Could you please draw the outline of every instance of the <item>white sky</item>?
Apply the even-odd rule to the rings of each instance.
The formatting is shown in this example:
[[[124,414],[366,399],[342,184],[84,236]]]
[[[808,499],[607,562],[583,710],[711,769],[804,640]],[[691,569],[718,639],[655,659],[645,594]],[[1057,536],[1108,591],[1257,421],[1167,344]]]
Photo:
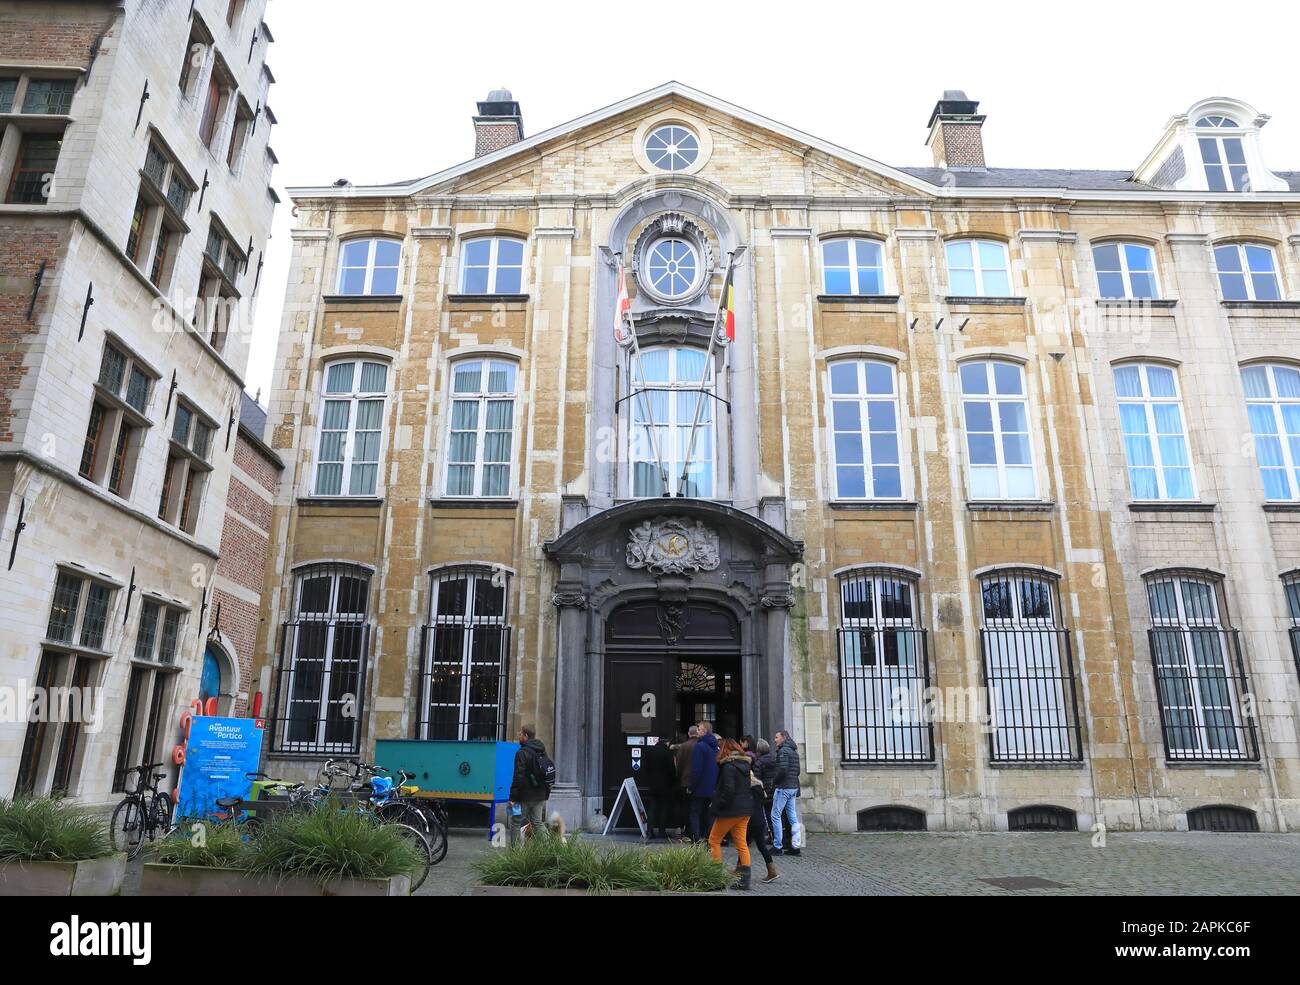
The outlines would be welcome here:
[[[802,0],[792,3],[543,3],[400,0],[275,0],[265,16],[276,38],[268,57],[277,81],[269,98],[279,121],[270,139],[280,161],[272,177],[281,197],[263,276],[247,378],[249,390],[269,392],[294,223],[285,186],[327,184],[340,177],[361,185],[407,179],[438,171],[472,156],[475,102],[502,85],[520,102],[527,136],[672,79],[891,165],[929,165],[925,123],[943,89],[962,88],[982,105],[986,159],[991,166],[1134,169],[1153,147],[1169,117],[1207,95],[1235,95],[1276,118],[1262,131],[1265,161],[1273,170],[1300,170],[1300,106],[1295,54],[1300,5],[1293,3],[1089,2],[987,3],[928,0],[890,5]]]

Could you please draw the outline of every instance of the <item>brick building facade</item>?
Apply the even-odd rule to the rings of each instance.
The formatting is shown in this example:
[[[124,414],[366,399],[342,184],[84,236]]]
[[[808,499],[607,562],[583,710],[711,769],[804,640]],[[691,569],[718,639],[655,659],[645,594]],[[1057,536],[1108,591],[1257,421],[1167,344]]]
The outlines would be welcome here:
[[[803,748],[803,808],[814,827],[982,830],[1045,826],[1171,829],[1233,823],[1286,831],[1300,824],[1295,638],[1300,624],[1300,371],[1300,174],[1268,170],[1260,146],[1261,114],[1237,100],[1207,100],[1174,117],[1147,160],[1127,172],[987,168],[975,101],[947,92],[929,121],[933,167],[893,168],[673,82],[550,130],[492,149],[519,106],[502,90],[479,106],[477,158],[420,180],[386,186],[293,188],[298,220],[272,399],[269,443],[287,464],[276,502],[257,658],[271,681],[274,768],[309,773],[323,756],[372,752],[376,737],[509,738],[520,721],[536,720],[561,773],[551,804],[581,823],[606,810],[648,743],[709,717],[727,734],[789,729]],[[738,326],[733,344],[710,348],[715,305],[730,262]],[[613,339],[620,263],[627,271],[639,357]]]
[[[0,555],[0,680],[28,715],[0,721],[0,795],[63,792],[87,802],[106,802],[123,788],[125,771],[143,761],[170,760],[180,713],[210,683],[234,705],[245,686],[264,554],[257,540],[274,480],[274,457],[240,423],[252,311],[276,196],[270,187],[268,31],[263,0],[200,0],[192,5],[131,2],[0,2]],[[220,600],[222,637],[235,643],[213,658],[215,674],[204,675],[205,648]]]

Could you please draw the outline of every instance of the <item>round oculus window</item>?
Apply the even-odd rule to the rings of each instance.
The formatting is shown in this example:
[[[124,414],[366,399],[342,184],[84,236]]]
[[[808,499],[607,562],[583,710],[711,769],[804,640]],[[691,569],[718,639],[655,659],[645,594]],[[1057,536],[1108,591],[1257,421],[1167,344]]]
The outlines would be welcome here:
[[[692,166],[699,159],[700,147],[698,137],[685,127],[674,125],[665,125],[652,131],[646,140],[644,149],[647,158],[652,165],[659,169],[672,172],[684,170]]]
[[[696,247],[685,239],[669,237],[655,242],[646,255],[645,269],[651,289],[660,296],[670,299],[680,298],[688,295],[696,283],[700,268],[699,255]]]

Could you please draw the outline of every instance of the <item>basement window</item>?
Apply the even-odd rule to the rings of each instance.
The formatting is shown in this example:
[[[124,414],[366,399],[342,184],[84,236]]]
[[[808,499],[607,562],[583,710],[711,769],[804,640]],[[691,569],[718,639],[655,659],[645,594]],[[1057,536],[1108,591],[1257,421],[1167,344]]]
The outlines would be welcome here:
[[[1233,805],[1211,805],[1187,811],[1188,830],[1195,831],[1252,833],[1260,831],[1256,813],[1250,809]]]
[[[1008,831],[1078,831],[1077,816],[1075,812],[1066,808],[1052,805],[1034,805],[1008,811]]]

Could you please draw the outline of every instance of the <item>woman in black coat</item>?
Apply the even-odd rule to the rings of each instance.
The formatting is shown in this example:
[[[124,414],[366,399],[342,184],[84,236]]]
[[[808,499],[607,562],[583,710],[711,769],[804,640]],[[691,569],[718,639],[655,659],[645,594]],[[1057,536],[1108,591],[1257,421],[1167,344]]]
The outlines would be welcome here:
[[[756,845],[766,864],[767,872],[762,881],[768,883],[776,880],[779,874],[774,865],[772,852],[769,846],[769,816],[771,808],[770,796],[763,777],[766,770],[768,783],[774,774],[774,764],[770,751],[770,744],[764,739],[758,739],[753,751],[756,757],[751,773],[751,787],[752,812],[747,829],[747,838]]]
[[[666,828],[672,819],[678,787],[678,778],[675,759],[669,739],[665,736],[656,743],[645,748],[642,760],[642,773],[649,797],[649,819],[650,837],[668,838]]]

